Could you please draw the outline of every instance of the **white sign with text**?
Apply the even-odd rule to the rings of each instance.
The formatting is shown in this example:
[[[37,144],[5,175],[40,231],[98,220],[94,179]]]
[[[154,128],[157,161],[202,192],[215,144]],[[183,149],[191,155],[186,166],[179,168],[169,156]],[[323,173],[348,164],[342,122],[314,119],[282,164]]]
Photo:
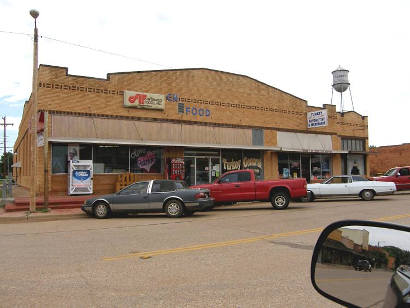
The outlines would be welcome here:
[[[328,125],[328,119],[327,110],[325,109],[323,110],[321,110],[309,112],[307,114],[307,118],[308,128],[310,128],[326,126]]]

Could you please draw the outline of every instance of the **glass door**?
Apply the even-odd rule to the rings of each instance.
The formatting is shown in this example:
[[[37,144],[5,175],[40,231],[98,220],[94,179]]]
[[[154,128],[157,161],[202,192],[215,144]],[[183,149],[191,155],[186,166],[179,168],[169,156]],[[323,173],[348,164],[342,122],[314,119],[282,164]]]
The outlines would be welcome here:
[[[220,163],[220,157],[184,157],[185,169],[185,181],[189,186],[194,185],[206,184],[211,183],[217,179],[220,175],[221,166]]]
[[[186,183],[188,186],[195,185],[195,158],[193,157],[186,157],[184,158],[185,170],[185,174],[184,179]]]
[[[210,180],[210,164],[209,159],[208,157],[204,158],[200,157],[196,157],[196,185],[204,184],[208,184]]]

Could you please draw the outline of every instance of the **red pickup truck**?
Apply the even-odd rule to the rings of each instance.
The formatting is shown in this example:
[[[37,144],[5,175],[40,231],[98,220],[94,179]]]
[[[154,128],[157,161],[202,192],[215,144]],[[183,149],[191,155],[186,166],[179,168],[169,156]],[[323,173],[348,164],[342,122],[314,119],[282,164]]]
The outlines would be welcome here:
[[[383,176],[369,178],[369,180],[388,182],[393,182],[396,184],[396,188],[398,191],[401,190],[410,190],[410,166],[404,166],[402,167],[396,167],[392,168],[386,172]]]
[[[307,183],[304,178],[292,179],[266,180],[255,180],[254,170],[237,170],[225,173],[212,184],[205,184],[193,186],[191,188],[205,188],[209,190],[211,195],[215,200],[216,204],[230,203],[242,201],[270,201],[272,205],[275,209],[284,209],[288,207],[290,199],[298,199],[306,196],[307,192]]]

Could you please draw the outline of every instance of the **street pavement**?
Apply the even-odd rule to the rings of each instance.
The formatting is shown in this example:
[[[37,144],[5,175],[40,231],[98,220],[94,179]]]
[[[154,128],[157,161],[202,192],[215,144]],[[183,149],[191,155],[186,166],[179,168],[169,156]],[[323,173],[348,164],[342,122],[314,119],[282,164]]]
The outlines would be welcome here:
[[[383,197],[367,202],[355,198],[339,200],[321,200],[310,203],[291,203],[288,209],[283,211],[273,210],[269,203],[242,204],[229,207],[218,207],[214,211],[198,213],[191,217],[171,219],[161,214],[149,214],[116,217],[104,220],[98,220],[79,213],[71,213],[70,219],[42,221],[30,220],[0,224],[0,307],[7,307],[340,307],[317,293],[310,284],[310,263],[313,248],[322,228],[334,221],[344,219],[382,220],[410,226],[410,194]]]

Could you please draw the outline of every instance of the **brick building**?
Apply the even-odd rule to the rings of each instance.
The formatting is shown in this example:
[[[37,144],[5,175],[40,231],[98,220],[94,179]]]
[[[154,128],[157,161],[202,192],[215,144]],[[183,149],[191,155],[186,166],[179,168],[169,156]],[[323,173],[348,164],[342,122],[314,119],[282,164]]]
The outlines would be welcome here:
[[[69,75],[68,68],[40,65],[38,79],[38,109],[48,121],[45,140],[49,149],[46,157],[43,146],[37,147],[37,191],[43,191],[44,156],[46,160],[51,193],[67,193],[67,162],[69,158],[94,161],[94,193],[107,193],[113,191],[119,174],[130,172],[136,174],[138,179],[164,178],[180,176],[189,184],[209,183],[226,171],[242,168],[253,168],[260,178],[305,177],[308,181],[322,179],[334,174],[349,174],[353,169],[366,176],[369,172],[367,157],[368,145],[368,118],[354,112],[338,113],[335,105],[325,105],[321,108],[310,106],[302,99],[246,76],[208,69],[185,69],[116,73],[109,73],[106,79]],[[28,187],[32,185],[30,176],[31,146],[30,119],[32,115],[32,99],[25,104],[17,141],[14,146],[15,164],[22,167],[14,168],[14,177],[20,185]]]
[[[370,148],[370,155],[368,156],[370,171],[370,176],[375,176],[384,173],[391,168],[399,166],[410,166],[410,143],[406,143],[401,145],[396,145],[375,147]]]

